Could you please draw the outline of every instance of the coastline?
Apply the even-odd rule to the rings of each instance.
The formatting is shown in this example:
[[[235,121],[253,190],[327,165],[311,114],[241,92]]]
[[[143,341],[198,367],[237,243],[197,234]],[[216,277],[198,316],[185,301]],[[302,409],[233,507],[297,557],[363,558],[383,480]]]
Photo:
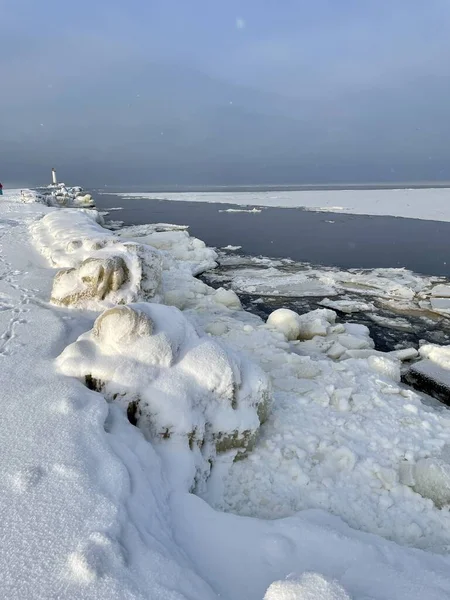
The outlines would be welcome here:
[[[2,426],[9,458],[2,463],[5,540],[0,560],[5,578],[0,585],[5,598],[43,597],[64,593],[64,598],[161,597],[196,598],[261,599],[269,586],[293,572],[314,571],[329,579],[337,579],[350,595],[362,590],[382,598],[384,580],[397,598],[443,598],[450,594],[449,561],[446,548],[450,540],[450,517],[399,479],[396,469],[404,456],[412,463],[426,456],[437,457],[450,438],[446,408],[422,405],[421,396],[398,383],[399,360],[396,356],[374,352],[366,330],[337,324],[331,310],[314,315],[307,323],[317,335],[295,345],[282,331],[243,311],[235,294],[214,290],[194,277],[213,263],[214,253],[199,241],[166,227],[161,232],[150,225],[114,233],[101,228],[101,220],[90,211],[22,204],[16,194],[6,194],[0,203],[2,363],[5,405]],[[215,471],[201,495],[216,508],[256,518],[217,512],[198,495],[190,494],[189,448],[153,442],[129,421],[123,406],[84,386],[83,378],[63,375],[56,359],[79,340],[89,341],[89,331],[101,312],[123,302],[142,302],[142,284],[135,279],[131,266],[132,244],[150,245],[155,256],[162,252],[162,287],[150,298],[150,306],[175,307],[200,338],[250,358],[269,376],[274,388],[272,413],[249,459],[231,463],[235,455],[215,456]],[[122,254],[136,288],[118,286],[115,297],[89,298],[73,308],[49,302],[56,268],[74,269],[106,248]],[[322,351],[323,341],[341,345],[348,354],[340,363]],[[41,226],[44,215],[55,215],[47,227]],[[104,248],[95,248],[99,240],[106,240]],[[372,534],[394,539],[399,545]],[[115,347],[109,353],[122,356]],[[408,545],[432,551],[408,549]]]

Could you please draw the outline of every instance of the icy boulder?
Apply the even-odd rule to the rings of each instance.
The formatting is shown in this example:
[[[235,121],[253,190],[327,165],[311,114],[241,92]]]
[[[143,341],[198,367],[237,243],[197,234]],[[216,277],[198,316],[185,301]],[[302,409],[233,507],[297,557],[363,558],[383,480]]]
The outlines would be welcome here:
[[[64,374],[82,379],[90,387],[104,394],[106,399],[121,403],[126,411],[131,422],[141,428],[147,438],[155,443],[184,450],[189,464],[189,486],[204,481],[217,454],[232,451],[238,457],[253,447],[260,425],[268,418],[270,387],[268,377],[258,366],[207,337],[199,337],[194,328],[177,308],[143,303],[116,307],[105,312],[97,319],[92,330],[84,334],[64,351],[58,359],[59,368]]]
[[[309,340],[316,336],[327,336],[331,325],[335,323],[336,315],[334,311],[327,309],[318,309],[301,315],[289,309],[277,309],[270,314],[267,323],[268,326],[279,331],[284,334],[287,340]]]
[[[140,243],[149,245],[164,252],[166,252],[182,266],[183,265],[189,273],[195,276],[209,269],[216,267],[217,254],[212,248],[208,248],[203,241],[189,235],[189,233],[184,229],[166,225],[142,225],[123,228],[118,234],[120,237],[134,240]]]
[[[425,498],[431,499],[438,508],[445,506],[450,504],[450,464],[446,458],[442,456],[438,457],[423,458],[414,463],[403,463],[400,467],[400,481],[406,485],[409,485],[412,489]]]
[[[340,584],[334,581],[329,581],[320,574],[311,572],[305,573],[299,578],[290,577],[283,581],[277,581],[271,584],[264,597],[264,600],[351,600],[351,598]]]
[[[124,304],[138,300],[149,300],[157,297],[161,283],[162,266],[160,253],[148,247],[130,243],[107,245],[84,260],[76,267],[61,270],[55,275],[51,297],[51,302],[57,305],[98,309],[98,302],[105,302],[110,305]]]

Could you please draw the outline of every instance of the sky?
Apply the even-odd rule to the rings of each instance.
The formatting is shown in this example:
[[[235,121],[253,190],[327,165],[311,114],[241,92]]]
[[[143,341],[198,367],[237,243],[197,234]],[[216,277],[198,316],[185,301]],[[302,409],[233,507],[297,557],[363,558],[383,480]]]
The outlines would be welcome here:
[[[0,181],[24,184],[47,183],[52,165],[67,182],[88,186],[119,185],[228,185],[450,180],[450,2],[446,0],[111,0],[39,0],[0,0]]]

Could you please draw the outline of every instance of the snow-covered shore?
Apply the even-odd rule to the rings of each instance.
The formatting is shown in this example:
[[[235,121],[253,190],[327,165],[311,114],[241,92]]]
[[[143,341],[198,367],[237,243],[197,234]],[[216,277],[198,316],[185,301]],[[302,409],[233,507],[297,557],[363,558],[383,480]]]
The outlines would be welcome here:
[[[300,208],[317,211],[363,215],[391,216],[440,221],[450,221],[450,213],[449,204],[450,190],[446,188],[426,188],[424,189],[385,189],[363,190],[331,190],[244,192],[210,192],[156,193],[138,193],[132,192],[115,194],[125,199],[130,198],[145,198],[152,199],[156,198],[174,201],[201,202],[246,206],[267,207]]]
[[[424,397],[399,383],[400,360],[407,355],[376,353],[366,328],[339,323],[330,309],[305,316],[279,315],[268,324],[241,310],[238,296],[227,290],[213,290],[193,276],[214,264],[216,253],[178,228],[145,226],[123,229],[115,234],[102,228],[99,213],[21,203],[20,192],[7,192],[0,202],[0,342],[2,419],[0,587],[1,598],[146,598],[254,600],[291,598],[401,600],[450,598],[450,519],[445,500],[450,422],[447,409],[423,404]]]

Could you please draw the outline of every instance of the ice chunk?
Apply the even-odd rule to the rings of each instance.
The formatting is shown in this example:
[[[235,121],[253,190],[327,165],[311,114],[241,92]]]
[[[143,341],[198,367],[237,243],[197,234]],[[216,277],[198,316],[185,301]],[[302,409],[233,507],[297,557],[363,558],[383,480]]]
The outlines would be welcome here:
[[[333,300],[326,298],[319,303],[320,305],[331,309],[350,314],[357,312],[368,312],[374,310],[374,306],[372,303],[353,300]]]
[[[267,325],[283,333],[287,340],[295,340],[299,338],[300,332],[300,318],[297,313],[289,309],[277,309],[270,314],[267,321]]]
[[[438,298],[432,297],[430,300],[431,308],[436,311],[450,311],[450,299],[449,297],[443,298]]]
[[[446,298],[450,298],[450,285],[439,284],[435,286],[434,286],[431,291],[431,296],[436,297]]]
[[[336,312],[326,309],[319,309],[301,315],[289,309],[277,309],[270,314],[267,321],[267,325],[282,332],[288,341],[297,339],[304,340],[309,340],[316,336],[326,336],[330,329],[330,325],[334,323],[336,318]]]
[[[450,464],[440,458],[425,458],[418,461],[414,468],[413,474],[414,484],[413,489],[425,498],[430,498],[439,508],[450,503]]]
[[[371,369],[383,375],[387,378],[399,383],[401,379],[400,370],[400,364],[398,360],[393,360],[387,357],[379,356],[370,356],[367,360],[369,365]]]

